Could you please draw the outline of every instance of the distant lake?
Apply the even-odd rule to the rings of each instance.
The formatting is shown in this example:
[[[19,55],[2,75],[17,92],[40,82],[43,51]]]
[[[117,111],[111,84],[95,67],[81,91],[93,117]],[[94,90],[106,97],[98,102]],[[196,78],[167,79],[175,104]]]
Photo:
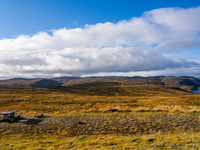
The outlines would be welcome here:
[[[194,91],[190,91],[193,93],[200,94],[200,87],[198,87],[198,90]]]

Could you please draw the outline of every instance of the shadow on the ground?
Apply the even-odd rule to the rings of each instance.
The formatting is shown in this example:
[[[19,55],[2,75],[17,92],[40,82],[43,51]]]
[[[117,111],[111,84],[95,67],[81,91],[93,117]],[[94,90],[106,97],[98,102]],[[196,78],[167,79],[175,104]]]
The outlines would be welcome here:
[[[30,125],[35,125],[39,124],[42,120],[43,119],[36,119],[32,118],[34,119],[28,119],[25,123],[25,124]]]

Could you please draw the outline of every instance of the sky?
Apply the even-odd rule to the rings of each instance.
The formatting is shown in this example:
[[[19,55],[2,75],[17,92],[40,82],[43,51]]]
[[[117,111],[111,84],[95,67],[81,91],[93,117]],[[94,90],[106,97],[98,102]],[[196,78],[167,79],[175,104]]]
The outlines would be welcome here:
[[[1,0],[0,6],[0,79],[5,79],[18,77],[33,78],[48,78],[66,76],[79,76],[83,77],[88,76],[193,76],[200,78],[200,0],[169,0],[165,2],[158,0],[58,0]]]

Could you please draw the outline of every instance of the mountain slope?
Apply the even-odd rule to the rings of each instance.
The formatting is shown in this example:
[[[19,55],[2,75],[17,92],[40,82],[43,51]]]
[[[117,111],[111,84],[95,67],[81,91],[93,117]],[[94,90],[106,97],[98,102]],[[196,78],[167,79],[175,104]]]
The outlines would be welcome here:
[[[61,86],[62,84],[62,83],[49,79],[25,79],[21,78],[23,79],[16,79],[2,80],[1,79],[0,84],[9,85],[14,85],[29,86],[51,86],[49,85],[54,86]]]
[[[137,76],[133,77],[122,77],[109,76],[105,77],[86,77],[82,78],[78,77],[60,77],[48,79],[35,79],[15,78],[7,80],[2,80],[1,79],[0,84],[5,85],[12,85],[31,86],[70,86],[84,84],[94,83],[98,83],[103,82],[104,84],[112,82],[114,83],[118,83],[126,85],[163,85],[169,87],[174,87],[183,89],[188,91],[197,90],[197,87],[200,87],[200,80],[194,77],[187,76],[175,77],[166,77],[162,76],[152,77],[141,77]]]

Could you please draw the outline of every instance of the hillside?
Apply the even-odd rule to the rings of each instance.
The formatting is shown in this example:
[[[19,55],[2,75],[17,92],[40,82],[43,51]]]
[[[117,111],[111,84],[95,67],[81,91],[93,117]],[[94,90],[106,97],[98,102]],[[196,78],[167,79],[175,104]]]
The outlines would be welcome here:
[[[50,89],[54,91],[54,90],[58,91],[65,92],[73,94],[91,95],[106,96],[150,96],[163,94],[164,95],[172,95],[189,94],[189,93],[179,88],[162,86],[163,85],[132,85],[124,84],[113,82],[94,82],[90,83],[87,83],[75,85],[65,86],[45,86],[46,89]]]
[[[33,79],[17,78],[5,80],[1,80],[0,83],[2,85],[12,85],[31,86],[69,86],[83,84],[94,83],[98,83],[102,82],[102,83],[106,84],[110,82],[118,83],[126,85],[164,85],[168,87],[173,87],[180,88],[184,90],[189,91],[197,90],[197,87],[200,87],[200,80],[194,77],[187,76],[175,77],[166,77],[162,76],[152,77],[141,77],[137,76],[133,77],[121,77],[110,76],[106,77],[83,77],[85,78],[77,77],[60,77],[48,79]]]
[[[127,109],[135,110],[135,107],[146,106],[151,108],[157,106],[155,107],[160,107],[160,105],[179,105],[183,106],[188,105],[199,105],[200,103],[198,94],[194,94],[177,88],[168,87],[160,85],[124,85],[119,83],[111,82],[107,83],[101,82],[95,83],[89,83],[76,85],[66,86],[47,86],[35,87],[12,85],[0,85],[0,106],[1,112],[8,110],[18,110],[30,112],[30,111],[49,112],[62,111],[66,112],[77,111],[91,111],[87,108],[91,103],[91,107],[92,111],[95,107],[94,105],[99,105],[103,106],[97,111],[104,111],[104,109],[109,110],[108,106],[119,107],[126,104]],[[116,108],[121,111],[122,108]]]
[[[60,86],[63,84],[60,82],[58,82],[54,80],[48,79],[31,79],[19,78],[15,78],[13,79],[5,80],[1,80],[0,83],[2,85],[13,85],[28,86],[46,86],[44,85],[49,86],[49,85],[56,86]]]

